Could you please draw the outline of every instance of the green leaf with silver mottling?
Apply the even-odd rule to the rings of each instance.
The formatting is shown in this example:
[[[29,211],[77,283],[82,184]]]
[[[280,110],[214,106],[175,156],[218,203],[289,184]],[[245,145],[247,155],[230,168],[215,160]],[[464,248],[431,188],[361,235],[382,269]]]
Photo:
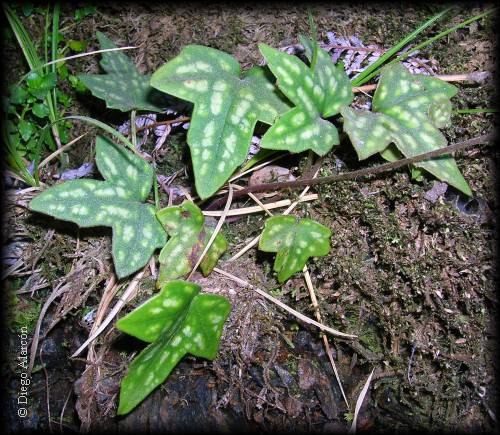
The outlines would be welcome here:
[[[290,216],[277,216],[267,219],[259,243],[259,249],[266,252],[278,252],[274,264],[274,269],[278,274],[278,282],[284,282],[296,272],[301,271],[309,258],[313,256],[323,256],[328,254],[330,247],[329,243],[331,232],[329,228],[310,219],[305,218],[301,219]]]
[[[393,143],[404,156],[409,157],[446,147],[448,142],[439,129],[447,125],[451,117],[451,99],[457,92],[457,88],[439,79],[423,75],[413,75],[400,63],[385,66],[381,71],[381,78],[372,102],[372,112],[355,110],[347,106],[341,110],[344,121],[344,129],[349,136],[359,158],[364,159],[378,152],[387,160],[395,160],[396,154],[389,147]],[[469,195],[473,194],[459,170],[453,157],[449,156],[440,156],[433,159],[414,164]]]
[[[263,137],[260,146],[269,149],[286,150],[297,153],[309,149],[320,155],[325,155],[334,145],[339,143],[338,131],[334,125],[322,118],[330,117],[338,113],[341,107],[350,104],[353,98],[352,89],[348,78],[343,68],[334,64],[331,60],[327,52],[322,49],[317,48],[317,59],[313,69],[305,64],[298,58],[263,44],[259,44],[259,48],[273,74],[277,77],[277,86],[296,106],[282,115]],[[311,41],[303,39],[306,49],[306,53],[310,58],[312,54]]]
[[[192,201],[185,201],[179,206],[167,207],[157,212],[157,217],[170,237],[168,242],[161,251],[159,257],[160,269],[156,287],[161,287],[168,281],[183,276],[191,271],[212,235],[213,230],[204,225],[204,217],[200,209]],[[227,248],[227,242],[222,234],[218,233],[200,265],[202,272],[205,276],[210,273],[220,257]]]
[[[118,321],[116,325],[118,329],[150,343],[130,364],[127,374],[121,384],[118,415],[127,414],[133,409],[159,385],[166,379],[177,364],[187,353],[210,360],[216,357],[223,325],[231,309],[229,301],[221,296],[210,294],[200,294],[200,286],[189,282],[177,280],[166,283],[159,293],[126,316]]]
[[[233,56],[212,48],[196,45],[187,45],[179,55],[158,69],[151,78],[151,85],[164,92],[194,103],[194,107],[187,136],[187,140],[191,153],[197,193],[203,199],[213,195],[227,180],[238,166],[242,164],[247,156],[253,131],[258,120],[271,125],[278,115],[289,108],[276,89],[265,69],[258,67],[251,68],[244,78],[240,79],[240,66]]]
[[[143,203],[149,195],[153,180],[153,170],[144,160],[106,138],[97,135],[96,144],[96,164],[105,181],[85,179],[68,181],[47,189],[32,200],[29,205],[31,210],[47,214],[56,218],[76,223],[80,227],[108,226],[112,228],[112,251],[117,277],[122,278],[136,271],[145,265],[156,249],[162,247],[166,242],[166,234],[156,216],[154,206]]]
[[[150,75],[141,75],[137,68],[123,52],[119,51],[112,51],[110,52],[104,52],[100,63],[106,74],[81,74],[77,76],[92,93],[95,96],[104,100],[108,108],[115,109],[125,112],[133,110],[140,110],[156,112],[162,112],[162,95],[149,85]],[[101,49],[107,49],[116,48],[116,45],[101,32],[97,32],[97,38],[99,41]]]

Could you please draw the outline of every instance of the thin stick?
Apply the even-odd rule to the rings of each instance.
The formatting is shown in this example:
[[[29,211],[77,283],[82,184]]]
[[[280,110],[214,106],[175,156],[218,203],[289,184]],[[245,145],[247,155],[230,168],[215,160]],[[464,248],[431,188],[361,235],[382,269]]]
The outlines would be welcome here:
[[[341,332],[320,323],[302,314],[270,295],[264,291],[241,279],[225,271],[218,268],[215,268],[212,270],[224,276],[225,276],[244,287],[250,288],[251,289],[293,315],[304,322],[315,326],[324,331],[328,332],[333,335],[345,338],[356,338],[356,335],[348,334]]]
[[[72,390],[72,388],[70,388],[66,399],[62,409],[61,412],[59,424],[60,424],[60,431],[62,434],[63,428],[62,430],[63,424],[63,419],[66,408],[67,405],[71,396]]]
[[[308,270],[307,265],[304,265],[303,271],[305,280],[309,293],[315,313],[317,321],[322,323],[321,315],[319,310],[319,306],[314,289],[310,274]],[[323,343],[331,365],[342,394],[344,400],[346,404],[348,409],[350,409],[350,406],[344,391],[341,380],[336,367],[332,354],[327,335],[322,334]]]
[[[494,133],[489,133],[469,140],[458,142],[449,146],[407,158],[383,164],[373,167],[365,168],[358,170],[314,179],[312,178],[302,178],[292,181],[270,183],[266,183],[247,187],[244,189],[234,193],[233,199],[249,194],[247,192],[261,192],[287,188],[294,189],[308,185],[312,186],[332,183],[334,182],[352,180],[360,177],[373,175],[388,171],[443,155],[452,153],[475,145],[479,145],[494,140]],[[214,202],[212,206],[216,206],[226,198],[222,197]]]
[[[136,132],[139,132],[147,129],[151,129],[162,125],[168,125],[181,122],[185,122],[190,120],[190,117],[182,116],[184,117],[176,118],[178,119],[169,120],[154,122],[150,124],[137,128]]]
[[[90,52],[82,53],[62,58],[54,60],[44,64],[40,68],[64,61],[82,57],[89,56],[101,53],[108,52],[119,51],[133,49],[139,48],[135,46],[127,46],[125,47],[120,47],[108,49],[102,49]]]
[[[140,281],[143,277],[148,268],[147,264],[134,278],[130,283],[125,291],[106,318],[93,334],[91,334],[87,340],[71,355],[71,358],[78,356],[85,348],[99,336],[114,318],[125,304],[136,289]],[[153,257],[150,261],[154,261]]]
[[[69,148],[75,143],[89,133],[83,133],[83,134],[74,139],[55,151],[42,161],[38,166],[39,169],[48,164],[50,161]]]
[[[232,201],[233,193],[233,189],[232,184],[229,184],[229,190],[227,202],[223,212],[211,236],[202,253],[198,259],[195,265],[188,276],[187,280],[189,281],[206,254],[207,253],[220,230],[228,214]]]
[[[462,81],[471,82],[478,82],[480,77],[484,76],[485,72],[481,72],[475,71],[477,72],[448,75],[439,75],[431,76],[446,82],[464,82]],[[377,89],[378,83],[376,84],[371,84],[352,88],[353,93],[368,92]]]
[[[42,322],[49,307],[54,300],[65,292],[69,289],[69,285],[65,285],[61,287],[54,289],[44,304],[40,312],[36,325],[31,345],[30,354],[30,359],[28,368],[27,372],[29,377],[31,374],[33,368],[39,341],[40,335],[40,331]]]
[[[254,213],[258,213],[264,210],[270,210],[287,206],[291,205],[292,201],[290,199],[282,200],[267,204],[262,204],[257,206],[253,206],[234,209],[228,211],[227,216],[237,216],[249,214]],[[303,197],[296,201],[297,203],[302,202],[306,202],[315,200],[318,198],[318,194],[311,194]],[[204,216],[218,217],[222,215],[224,211],[203,211]],[[236,196],[236,193],[232,194]]]
[[[50,406],[50,388],[48,379],[49,379],[47,370],[44,363],[42,355],[43,351],[43,347],[41,347],[40,350],[39,355],[40,361],[44,374],[45,379],[46,395],[46,400],[47,414],[49,426],[49,431],[52,432],[52,422]]]

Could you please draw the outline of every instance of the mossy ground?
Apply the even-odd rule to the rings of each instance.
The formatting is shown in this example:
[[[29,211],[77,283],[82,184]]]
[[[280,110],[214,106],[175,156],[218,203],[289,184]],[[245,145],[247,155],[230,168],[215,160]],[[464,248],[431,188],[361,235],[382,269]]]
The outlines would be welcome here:
[[[434,185],[430,176],[417,183],[406,168],[370,178],[318,187],[319,201],[298,206],[295,214],[310,217],[332,228],[330,255],[309,262],[324,322],[344,331],[356,333],[360,340],[351,341],[331,339],[339,371],[352,406],[371,368],[377,369],[358,427],[379,431],[415,428],[490,431],[494,426],[492,413],[495,408],[494,369],[495,336],[492,320],[496,315],[494,249],[496,238],[494,172],[499,153],[487,145],[458,153],[457,162],[481,207],[471,213],[460,211],[452,194],[431,204],[423,195]],[[166,411],[163,391],[127,421],[141,422],[152,402],[162,412],[180,416],[184,400],[194,409],[205,400],[235,414],[223,421],[231,428],[232,417],[242,415],[253,425],[262,428],[331,430],[348,428],[347,412],[316,331],[300,326],[268,304],[258,304],[253,294],[215,280],[205,281],[206,287],[227,293],[233,303],[233,312],[222,341],[220,357],[212,364],[191,358],[181,364],[164,386],[171,407]],[[297,43],[299,34],[308,32],[307,7],[284,4],[273,7],[258,5],[240,7],[188,5],[184,6],[115,4],[97,8],[99,12],[67,31],[66,38],[94,41],[95,30],[103,31],[119,45],[138,45],[132,56],[143,72],[152,72],[190,43],[208,45],[234,54],[245,69],[261,61],[257,46],[260,41],[278,47]],[[311,7],[321,39],[329,32],[358,36],[366,44],[375,43],[388,48],[438,10],[433,6],[411,7],[379,5],[333,6],[316,4]],[[493,18],[487,18],[467,29],[459,30],[422,51],[421,57],[437,60],[441,75],[488,69],[494,73]],[[233,272],[262,288],[278,292],[281,299],[303,313],[314,316],[302,278],[298,275],[280,287],[272,272],[273,255],[252,251],[238,261]],[[39,264],[49,283],[68,273],[72,262],[66,255],[75,250],[75,238],[80,235],[84,247],[103,234],[79,233],[71,226],[56,232]],[[454,115],[446,134],[451,142],[476,137],[492,129],[493,114]],[[492,107],[497,92],[491,79],[483,84],[459,84],[455,108]],[[233,253],[260,232],[264,217],[253,215],[225,224],[223,230]],[[340,160],[345,171],[380,163],[378,156],[359,163],[346,140],[323,160],[321,176],[337,172]],[[183,147],[184,130],[169,136],[159,168],[167,175],[189,164],[189,155]],[[42,249],[47,226],[55,223],[23,213],[11,218],[30,235],[34,255]],[[89,114],[117,125],[126,119],[105,111],[88,97],[79,96],[73,113]],[[428,37],[485,9],[458,6],[453,18],[423,33]],[[91,159],[92,140],[88,140],[69,152],[73,168]],[[98,59],[93,57],[67,65],[74,72],[98,72]],[[196,395],[206,391],[196,383],[194,369],[216,391],[214,400]],[[300,174],[308,158],[300,156],[278,162]],[[188,172],[177,177],[176,184],[189,188],[193,176]],[[24,71],[15,50],[9,51],[15,70]],[[99,426],[109,404],[102,405],[92,424]],[[307,370],[315,380],[308,389],[300,381]],[[108,269],[110,259],[103,244],[99,259]],[[87,299],[87,306],[98,306],[99,293]],[[36,20],[26,21],[30,31],[42,28]],[[201,417],[221,423],[220,414],[207,416]],[[74,13],[68,5],[63,5],[62,15]],[[183,397],[178,386],[194,392]],[[84,339],[87,332],[81,329],[77,335]],[[149,295],[145,284],[141,298]],[[84,127],[75,126],[74,136]],[[321,383],[326,372],[328,384]],[[312,360],[310,368],[303,360]]]

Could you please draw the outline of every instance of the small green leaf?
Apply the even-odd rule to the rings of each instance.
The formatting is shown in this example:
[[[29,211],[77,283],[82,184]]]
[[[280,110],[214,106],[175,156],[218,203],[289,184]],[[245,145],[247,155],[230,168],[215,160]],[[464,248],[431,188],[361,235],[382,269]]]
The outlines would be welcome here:
[[[170,238],[159,254],[160,269],[156,286],[160,287],[169,280],[183,276],[191,271],[206,245],[214,230],[204,226],[204,217],[200,209],[193,202],[185,201],[179,206],[169,207],[157,212],[157,216]],[[200,268],[205,276],[211,272],[219,258],[227,248],[227,243],[223,235],[219,233],[200,264]]]
[[[28,141],[32,135],[35,130],[35,126],[31,123],[23,119],[20,119],[19,122],[18,126],[20,134],[24,141]]]
[[[179,55],[158,69],[151,78],[151,85],[164,92],[194,103],[187,139],[191,152],[197,193],[203,199],[212,195],[222,186],[247,156],[253,131],[258,120],[271,125],[278,115],[289,108],[277,91],[265,70],[259,67],[251,68],[244,78],[240,79],[240,66],[234,57],[218,50],[197,45],[187,45]]]
[[[92,14],[96,12],[96,10],[97,10],[95,6],[84,6],[86,7],[76,9],[74,16],[76,21],[80,21],[87,16]]]
[[[69,75],[68,79],[72,87],[78,92],[83,92],[87,90],[87,89],[86,85],[81,81],[83,80],[78,79],[78,77],[73,75]]]
[[[23,104],[26,100],[28,96],[28,92],[21,86],[13,85],[9,87],[9,101],[13,104],[17,105],[19,104]]]
[[[48,116],[50,112],[48,106],[44,103],[37,103],[33,105],[32,109],[31,109],[33,114],[40,118],[44,118]]]
[[[164,381],[186,353],[211,360],[216,357],[223,325],[231,309],[230,304],[225,297],[209,294],[199,294],[201,287],[193,283],[178,280],[169,282],[161,289],[160,293],[146,302],[116,323],[118,329],[150,343],[131,363],[127,374],[121,384],[118,415],[127,414],[133,409],[159,385]]]
[[[149,83],[150,75],[141,75],[137,68],[122,51],[104,52],[100,64],[107,74],[85,74],[77,76],[87,88],[89,88],[93,95],[104,100],[108,108],[117,109],[121,111],[126,112],[133,110],[140,110],[157,112],[161,112],[163,103],[161,94],[151,87]],[[105,49],[116,48],[115,44],[100,32],[97,32],[97,37],[99,41],[101,49]]]
[[[306,218],[300,219],[290,216],[277,216],[267,219],[264,229],[259,242],[259,249],[266,252],[278,252],[274,264],[274,271],[278,272],[278,278],[279,282],[284,282],[296,272],[301,271],[306,263],[309,257],[316,256],[323,256],[328,254],[330,248],[329,241],[331,234],[330,229],[312,220]]]
[[[296,57],[260,43],[259,48],[273,74],[277,77],[277,87],[297,106],[282,115],[263,137],[260,146],[269,149],[287,150],[296,153],[309,149],[320,155],[326,154],[334,145],[339,143],[338,132],[334,125],[322,119],[339,113],[341,107],[350,104],[353,98],[352,89],[348,78],[343,68],[333,64],[327,52],[318,48],[316,63],[313,70]],[[310,40],[304,39],[307,56],[312,57]]]
[[[58,89],[56,89],[56,92],[57,100],[67,108],[71,105],[72,101],[72,98],[67,94],[63,92]]]
[[[96,142],[96,165],[106,181],[101,181],[85,179],[68,181],[52,187],[41,193],[30,202],[30,209],[64,220],[76,223],[80,227],[108,226],[112,228],[112,252],[117,276],[121,278],[131,274],[145,265],[155,250],[166,243],[166,235],[155,215],[155,207],[143,203],[148,196],[152,186],[153,170],[144,160],[106,138],[98,136]]]
[[[28,75],[26,79],[28,86],[28,91],[34,96],[38,99],[43,100],[46,96],[49,91],[53,89],[56,85],[56,77],[55,73],[40,74],[36,72],[32,71]]]
[[[87,45],[87,42],[83,40],[74,40],[72,39],[67,42],[67,43],[70,49],[76,52],[81,52],[86,49]]]
[[[379,152],[387,159],[395,158],[394,151],[384,152],[393,142],[404,156],[409,157],[446,147],[448,142],[439,129],[449,123],[451,115],[451,99],[457,92],[457,88],[439,79],[423,75],[411,75],[402,64],[392,64],[382,68],[380,80],[372,102],[372,112],[355,110],[345,106],[341,111],[344,121],[344,128],[361,160]],[[453,157],[449,156],[440,157],[414,164],[469,195],[473,194],[459,170]]]

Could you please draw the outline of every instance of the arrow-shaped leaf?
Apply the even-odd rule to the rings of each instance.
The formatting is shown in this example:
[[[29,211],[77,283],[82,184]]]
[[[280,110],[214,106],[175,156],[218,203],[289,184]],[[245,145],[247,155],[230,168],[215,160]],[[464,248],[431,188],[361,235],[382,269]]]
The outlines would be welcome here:
[[[278,274],[278,278],[279,282],[284,282],[294,273],[302,270],[309,257],[316,256],[323,256],[328,254],[330,247],[329,243],[331,232],[327,227],[307,218],[300,219],[290,216],[277,216],[267,219],[259,244],[259,249],[266,252],[278,252],[274,264],[274,269]]]
[[[30,202],[30,209],[64,220],[76,223],[80,227],[108,226],[112,228],[112,251],[116,272],[119,278],[129,275],[145,265],[156,248],[162,247],[166,241],[166,234],[156,216],[154,207],[143,203],[148,196],[152,186],[153,170],[144,160],[106,138],[98,136],[96,140],[96,165],[106,181],[101,181],[85,179],[68,181],[45,190]]]
[[[342,106],[350,104],[353,98],[352,88],[343,67],[334,65],[327,52],[318,47],[317,58],[314,69],[305,65],[301,60],[296,57],[263,44],[259,44],[259,48],[273,74],[277,77],[277,86],[296,106],[281,116],[263,137],[260,146],[263,148],[285,150],[293,152],[301,152],[310,148],[320,155],[326,154],[339,140],[337,129],[329,122],[321,118],[336,115]],[[306,45],[306,53],[311,57],[311,48]]]
[[[164,97],[149,85],[150,75],[141,75],[136,67],[125,54],[120,51],[113,51],[109,52],[103,52],[100,64],[107,74],[86,74],[78,75],[78,78],[89,88],[93,95],[106,101],[107,108],[117,109],[126,112],[133,110],[141,110],[157,112],[162,112],[162,108],[165,104]],[[115,44],[103,34],[97,31],[97,38],[99,41],[101,49],[107,49],[116,48]]]
[[[281,98],[265,70],[259,67],[252,68],[243,79],[239,79],[240,67],[236,59],[228,54],[215,49],[197,45],[187,45],[180,54],[157,70],[151,78],[151,85],[164,92],[194,103],[194,108],[187,137],[191,152],[197,192],[201,198],[207,198],[213,194],[221,187],[244,160],[247,155],[255,125],[258,120],[271,125],[277,116],[290,107]]]
[[[127,414],[136,406],[152,391],[165,380],[185,354],[189,353],[195,356],[211,359],[216,357],[223,325],[231,309],[230,304],[224,297],[210,294],[199,294],[200,286],[189,282],[177,280],[167,283],[159,293],[116,323],[117,328],[150,343],[131,363],[127,374],[121,384],[120,399],[118,411],[119,415]]]
[[[412,75],[402,64],[393,64],[382,68],[379,83],[372,102],[373,112],[354,110],[345,106],[341,111],[344,121],[344,128],[361,160],[378,152],[390,159],[394,159],[394,153],[387,151],[393,142],[404,156],[409,157],[448,146],[447,140],[439,130],[449,123],[451,115],[451,99],[457,92],[457,88],[439,79],[422,75]],[[442,156],[430,160],[414,164],[424,169],[440,179],[447,182],[468,195],[473,194],[459,170],[453,157],[449,156]]]
[[[179,206],[170,207],[157,211],[157,216],[166,231],[171,238],[161,251],[159,256],[160,268],[157,286],[160,287],[168,281],[189,273],[197,261],[213,232],[211,228],[204,226],[204,217],[200,209],[193,202],[185,201]],[[227,242],[222,234],[218,233],[200,265],[201,270],[205,276],[211,272],[219,258],[227,248]]]

